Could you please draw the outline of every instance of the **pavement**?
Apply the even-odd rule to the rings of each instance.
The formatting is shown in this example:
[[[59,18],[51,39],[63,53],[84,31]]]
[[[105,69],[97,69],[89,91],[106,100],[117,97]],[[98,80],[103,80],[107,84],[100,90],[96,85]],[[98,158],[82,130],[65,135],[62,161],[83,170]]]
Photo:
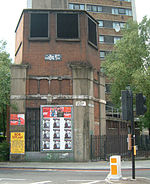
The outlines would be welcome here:
[[[54,162],[0,162],[0,169],[6,168],[15,169],[44,169],[63,170],[106,170],[108,171],[110,167],[110,163],[106,161],[98,161],[96,162]],[[109,184],[115,184],[113,183],[120,184],[150,184],[150,178],[140,178],[136,177],[136,180],[132,180],[131,177],[129,178],[122,178],[121,180],[115,181],[110,180],[112,181],[106,179],[106,183]],[[140,169],[150,169],[150,160],[136,160],[135,163],[135,167],[137,170]],[[132,162],[130,161],[123,161],[122,160],[121,165],[122,170],[131,169],[132,169]]]
[[[95,162],[0,162],[0,168],[27,168],[32,169],[30,168],[37,169],[72,169],[95,170],[100,170],[100,169],[104,170],[108,170],[110,167],[110,163],[106,161],[99,161]],[[150,160],[139,160],[135,161],[135,168],[138,169],[150,169]],[[132,162],[130,161],[122,161],[121,164],[121,168],[124,169],[131,169],[132,167]]]

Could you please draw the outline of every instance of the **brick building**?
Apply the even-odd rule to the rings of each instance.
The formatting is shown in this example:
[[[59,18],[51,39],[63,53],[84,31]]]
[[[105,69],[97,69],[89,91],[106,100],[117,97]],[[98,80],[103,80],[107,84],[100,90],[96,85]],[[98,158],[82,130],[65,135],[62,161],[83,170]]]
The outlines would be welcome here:
[[[99,24],[98,27],[98,37],[99,51],[99,55],[101,62],[101,63],[105,61],[105,57],[108,53],[112,51],[116,42],[121,39],[122,35],[121,30],[124,26],[126,22],[130,19],[136,20],[135,1],[136,0],[28,0],[28,8],[34,8],[36,9],[41,8],[45,9],[46,8],[51,8],[53,9],[57,7],[59,8],[68,9],[81,10],[85,10],[93,17],[97,20]],[[106,134],[108,135],[117,134],[115,135],[122,134],[127,134],[127,124],[122,122],[120,114],[118,109],[114,108],[114,107],[109,97],[110,93],[110,88],[111,84],[109,80],[106,79],[106,85],[105,83],[106,91],[106,113],[107,123]],[[102,67],[101,70],[102,72]]]
[[[10,155],[10,160],[44,160],[87,161],[90,159],[90,135],[99,135],[106,134],[105,105],[105,80],[100,74],[100,62],[98,48],[98,26],[97,22],[91,15],[84,11],[75,10],[25,9],[22,13],[16,28],[15,62],[12,66],[11,71],[12,76],[11,87],[11,104],[16,105],[15,109],[11,107],[10,112],[10,139],[11,144]]]
[[[11,150],[10,160],[66,160],[85,161],[90,159],[90,135],[114,135],[127,134],[127,124],[121,120],[117,111],[111,106],[111,102],[107,101],[106,110],[105,114],[105,86],[106,88],[106,96],[109,95],[109,81],[105,80],[100,71],[100,62],[104,62],[106,54],[112,51],[115,43],[122,37],[121,30],[128,19],[136,19],[134,0],[44,0],[28,0],[28,10],[23,11],[17,26],[16,31],[15,63],[12,67],[11,103],[16,105],[17,109],[11,108],[12,120],[10,124]],[[58,124],[61,119],[61,123],[64,127],[66,123],[71,121],[71,126],[67,129],[58,126],[51,128],[44,128],[45,124]],[[19,122],[15,124],[15,119],[25,117],[25,124]],[[49,114],[53,111],[63,111],[63,116],[60,112],[54,117]],[[19,144],[18,139],[23,146],[21,151],[15,145]],[[66,133],[71,134],[70,138],[61,139]],[[57,134],[55,139],[51,134]]]

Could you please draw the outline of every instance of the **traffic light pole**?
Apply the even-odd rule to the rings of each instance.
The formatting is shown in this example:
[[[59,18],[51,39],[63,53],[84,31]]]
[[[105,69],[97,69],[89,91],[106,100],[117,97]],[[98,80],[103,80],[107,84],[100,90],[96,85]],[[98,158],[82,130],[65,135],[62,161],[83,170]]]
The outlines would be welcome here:
[[[135,157],[134,153],[135,139],[135,126],[134,121],[133,106],[133,95],[131,90],[130,92],[130,96],[131,100],[130,98],[131,102],[131,133],[132,147],[132,179],[135,179]]]
[[[135,179],[135,154],[134,150],[135,146],[135,127],[134,120],[133,105],[133,94],[131,90],[122,90],[121,94],[122,106],[122,119],[127,121],[131,121],[131,136],[132,152],[132,179]]]

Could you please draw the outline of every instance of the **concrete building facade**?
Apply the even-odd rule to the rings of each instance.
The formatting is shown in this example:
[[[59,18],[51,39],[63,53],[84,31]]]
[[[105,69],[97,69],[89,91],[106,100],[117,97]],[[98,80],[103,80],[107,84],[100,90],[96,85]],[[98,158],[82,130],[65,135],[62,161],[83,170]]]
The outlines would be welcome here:
[[[27,0],[27,8],[38,9],[67,9],[68,4],[68,0]]]
[[[98,48],[98,28],[97,21],[85,11],[75,10],[28,9],[23,11],[17,26],[16,31],[15,64],[12,65],[11,72],[12,76],[11,87],[11,104],[17,108],[10,108],[11,117],[10,130],[11,147],[10,152],[10,160],[22,160],[77,161],[88,161],[90,158],[90,136],[95,135],[106,134],[105,103],[105,82],[104,78],[100,73],[100,62]],[[25,123],[20,122],[20,117],[25,117]],[[22,144],[22,149],[17,146]],[[65,128],[67,122],[69,126]],[[66,138],[66,133],[68,134]]]

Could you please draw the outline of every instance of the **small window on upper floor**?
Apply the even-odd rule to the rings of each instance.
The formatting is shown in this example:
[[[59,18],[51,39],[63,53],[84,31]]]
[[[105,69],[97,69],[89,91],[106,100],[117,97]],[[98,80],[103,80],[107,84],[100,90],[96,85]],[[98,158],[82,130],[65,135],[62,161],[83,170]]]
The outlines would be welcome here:
[[[80,10],[85,10],[85,5],[84,4],[80,4]]]
[[[80,8],[79,4],[74,4],[74,9],[79,10]]]
[[[121,38],[121,37],[114,37],[114,44],[118,43],[116,42],[122,39]]]
[[[69,3],[69,7],[68,5],[69,9],[76,9],[81,10],[85,10],[85,5],[83,4]]]
[[[30,38],[46,38],[50,37],[48,35],[48,13],[31,13],[30,22]]]
[[[74,4],[69,3],[68,8],[70,9],[74,9]]]
[[[87,4],[86,9],[87,11],[98,12],[102,12],[103,10],[102,6],[95,5],[91,5]]]
[[[119,8],[119,14],[120,14],[124,15],[125,13],[125,9],[121,8]]]
[[[121,15],[125,15],[132,16],[132,10],[131,9],[117,8],[112,8],[112,14],[119,15],[117,14]]]
[[[97,27],[95,22],[90,18],[88,18],[88,40],[97,47]]]
[[[97,9],[98,12],[102,12],[103,8],[102,10],[102,6],[98,6]]]
[[[100,50],[100,58],[103,59],[112,51],[106,51]]]
[[[112,8],[112,14],[118,14],[119,12],[118,13],[118,8]]]
[[[123,28],[121,29],[125,28],[125,23],[124,22],[120,22],[120,28]]]
[[[123,22],[113,22],[113,26],[114,30],[116,27],[120,27],[122,30],[125,26],[125,23]]]
[[[98,20],[98,24],[99,22],[98,26],[100,27],[104,27],[104,21],[100,20]]]
[[[100,58],[103,59],[105,58],[105,51],[100,51]]]
[[[131,16],[132,16],[132,10],[128,9],[126,9],[125,12],[126,15]]]
[[[57,38],[64,39],[78,39],[79,37],[78,19],[78,14],[72,13],[73,14],[69,13],[58,13],[57,16]]]
[[[94,5],[93,4],[92,9],[94,12],[97,12],[97,7],[98,6]]]
[[[100,35],[99,37],[99,41],[100,43],[104,43],[104,36]]]

